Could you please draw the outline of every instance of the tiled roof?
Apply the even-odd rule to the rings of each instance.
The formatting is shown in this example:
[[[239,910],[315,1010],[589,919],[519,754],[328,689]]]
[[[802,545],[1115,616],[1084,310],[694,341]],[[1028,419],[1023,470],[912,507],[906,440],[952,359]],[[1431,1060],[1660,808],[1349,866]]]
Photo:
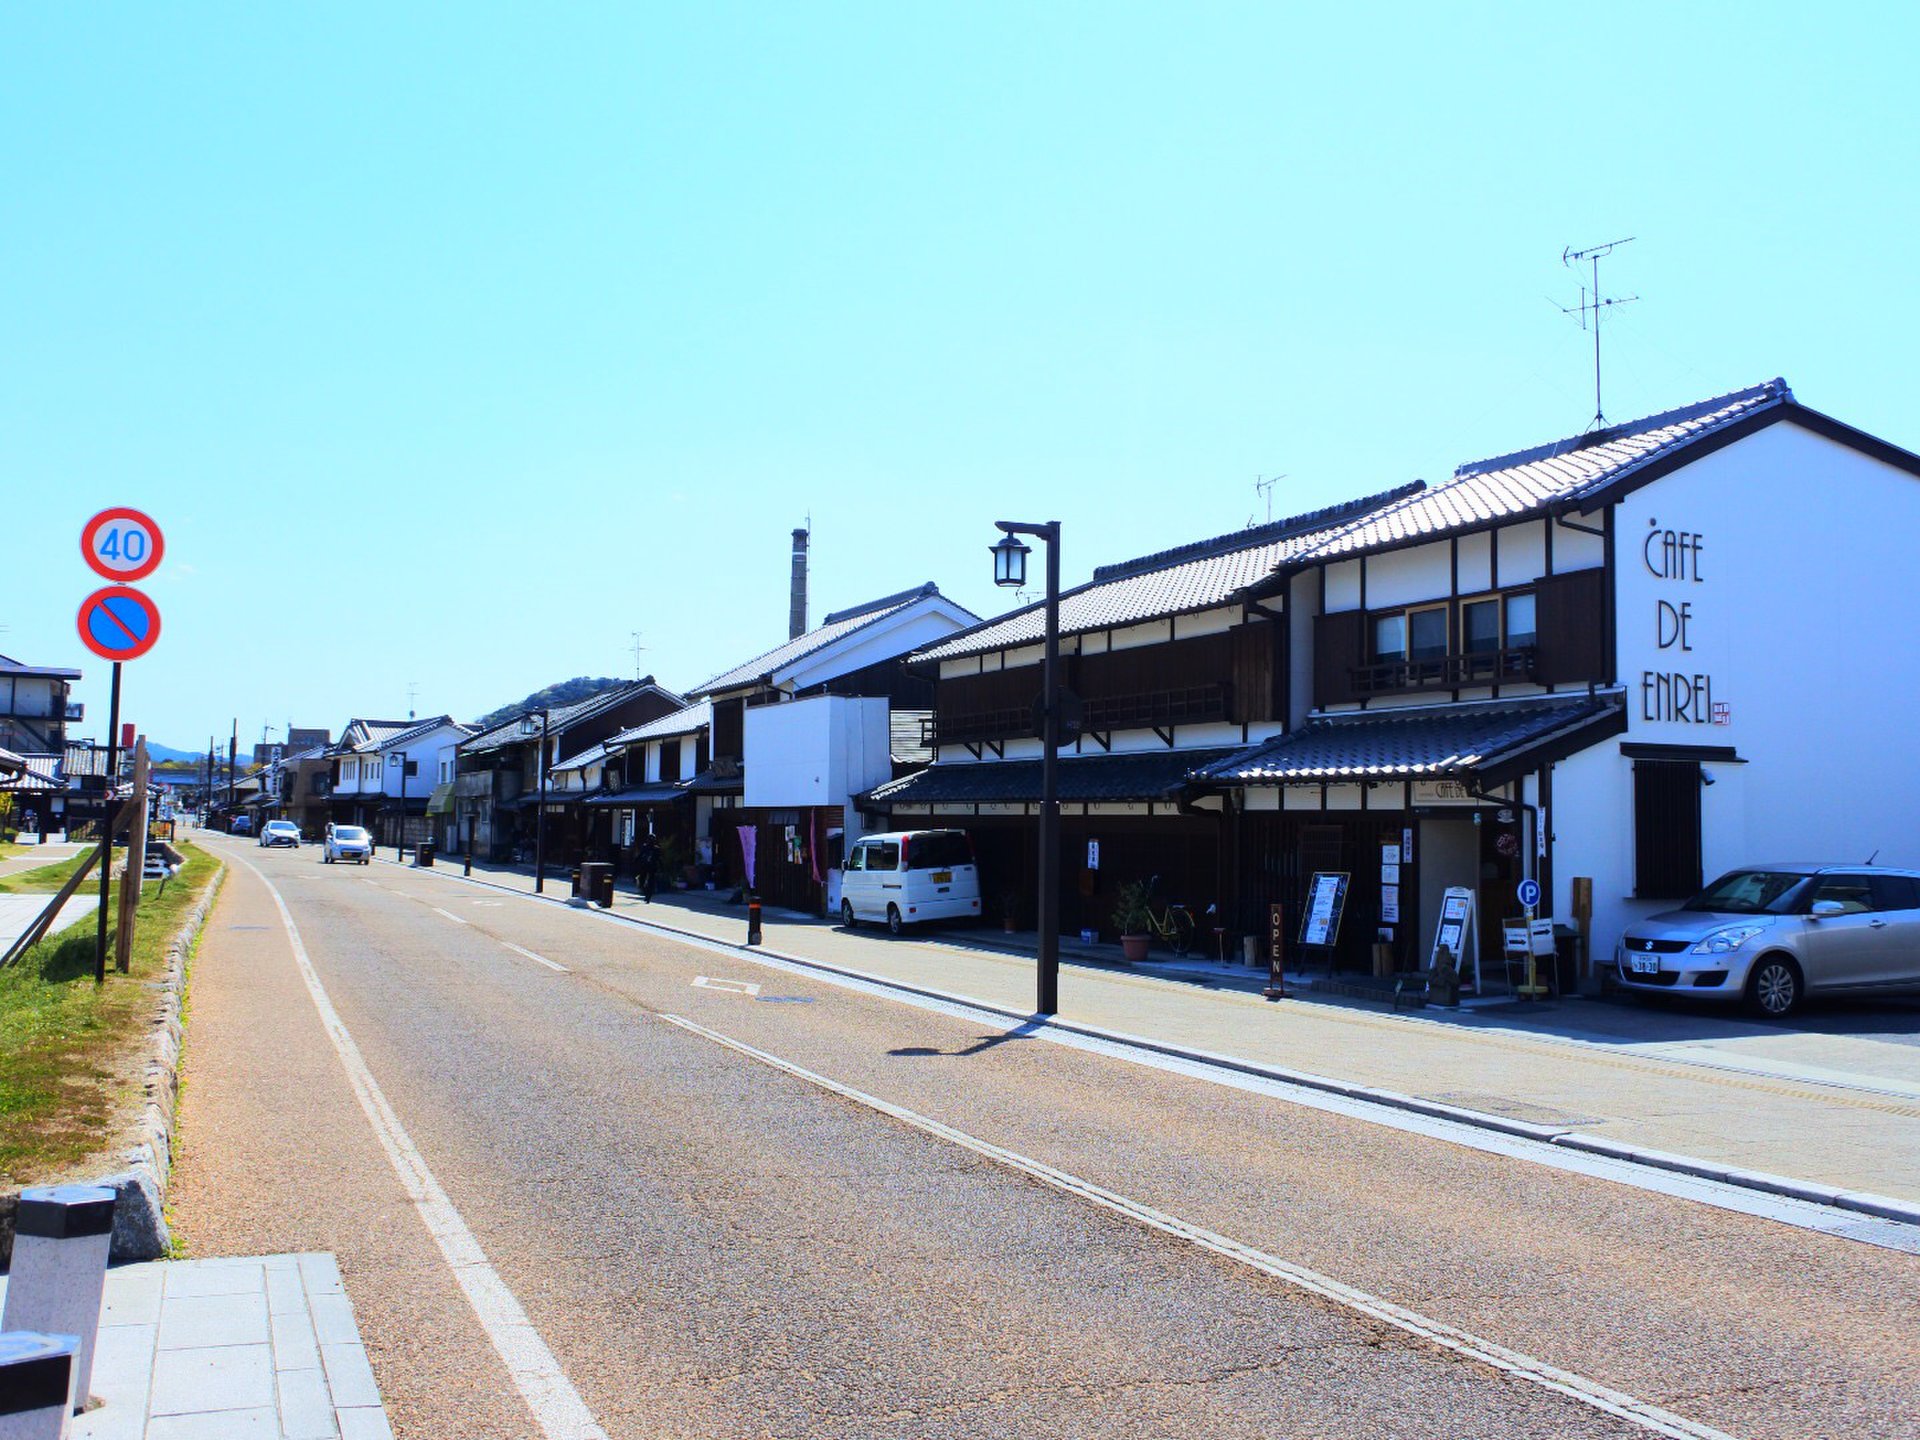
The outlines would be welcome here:
[[[1062,635],[1098,631],[1218,606],[1270,577],[1276,568],[1311,551],[1319,543],[1376,509],[1420,492],[1422,481],[1328,508],[1097,568],[1090,582],[1061,593],[1060,624]],[[940,660],[1040,642],[1044,636],[1044,601],[996,618],[919,652],[916,659]]]
[[[924,722],[934,713],[927,709],[896,708],[889,711],[890,757],[895,765],[929,765],[936,759],[933,746],[926,742]]]
[[[577,754],[554,764],[550,770],[550,774],[557,774],[564,771],[586,770],[589,766],[605,762],[608,751],[608,742],[603,742],[592,746]]]
[[[416,722],[412,720],[381,720],[356,717],[349,722],[335,748],[336,753],[366,753],[382,748],[395,737],[415,727]]]
[[[689,693],[704,696],[755,683],[825,647],[922,600],[940,594],[933,581],[921,586],[828,615],[820,626],[715,676]]]
[[[1139,802],[1165,799],[1181,789],[1193,773],[1230,756],[1233,750],[1211,749],[1062,757],[1058,764],[1057,791],[1062,802]],[[1041,761],[1031,760],[939,764],[875,788],[865,799],[877,807],[924,804],[1037,802],[1040,798]]]
[[[1624,727],[1624,703],[1619,691],[1317,715],[1291,734],[1232,753],[1206,769],[1199,778],[1208,783],[1229,786],[1475,777],[1527,755],[1537,762],[1562,757]]]
[[[551,733],[562,736],[566,729],[615,708],[636,696],[651,690],[679,703],[680,698],[658,684],[649,676],[563,707],[554,707],[549,711],[548,724]],[[497,725],[462,742],[461,749],[470,754],[490,751],[530,741],[520,730],[522,719],[538,713],[537,709],[515,715]]]
[[[471,733],[470,728],[453,721],[451,716],[443,714],[425,721],[407,723],[407,728],[377,741],[358,747],[363,750],[388,749],[398,747],[444,726],[452,725],[464,732]]]
[[[1592,433],[1461,466],[1450,480],[1390,504],[1317,545],[1303,560],[1318,561],[1429,539],[1503,520],[1541,513],[1551,506],[1582,501],[1653,462],[1768,408],[1792,404],[1792,393],[1782,378],[1760,385]]]
[[[15,793],[64,790],[68,787],[60,774],[61,754],[24,754],[11,757],[21,763],[24,769],[10,778],[0,780],[0,789]]]
[[[674,800],[688,793],[685,782],[658,782],[595,796],[585,801],[588,806],[628,806],[660,803]]]
[[[9,750],[0,747],[0,776],[20,774],[26,769],[26,762],[22,757]]]
[[[609,747],[622,747],[638,742],[692,734],[711,726],[712,706],[710,701],[702,700],[640,726],[618,733],[607,742]]]

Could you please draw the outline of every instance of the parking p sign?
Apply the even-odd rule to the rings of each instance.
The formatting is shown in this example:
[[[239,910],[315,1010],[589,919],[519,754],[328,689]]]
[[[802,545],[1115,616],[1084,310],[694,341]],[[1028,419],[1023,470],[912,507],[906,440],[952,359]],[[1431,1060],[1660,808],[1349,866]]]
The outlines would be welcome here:
[[[164,555],[164,538],[157,524],[143,512],[124,507],[106,509],[94,516],[83,529],[81,547],[86,562],[98,574],[107,580],[123,584],[144,578],[158,567]]]
[[[1529,877],[1521,881],[1517,888],[1517,898],[1524,909],[1531,911],[1537,907],[1541,898],[1541,888],[1537,880]]]

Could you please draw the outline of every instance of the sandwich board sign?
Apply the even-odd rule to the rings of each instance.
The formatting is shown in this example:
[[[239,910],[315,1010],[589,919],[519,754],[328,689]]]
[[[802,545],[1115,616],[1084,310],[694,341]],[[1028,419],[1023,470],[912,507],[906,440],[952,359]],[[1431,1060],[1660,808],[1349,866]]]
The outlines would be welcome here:
[[[1477,993],[1480,989],[1480,965],[1477,945],[1472,943],[1475,935],[1474,892],[1469,887],[1455,886],[1444,890],[1429,961],[1429,970],[1437,961],[1439,951],[1444,947],[1452,952],[1464,987],[1471,960],[1472,986]]]
[[[1350,880],[1349,872],[1315,872],[1311,878],[1302,926],[1301,945],[1331,948],[1336,944]]]

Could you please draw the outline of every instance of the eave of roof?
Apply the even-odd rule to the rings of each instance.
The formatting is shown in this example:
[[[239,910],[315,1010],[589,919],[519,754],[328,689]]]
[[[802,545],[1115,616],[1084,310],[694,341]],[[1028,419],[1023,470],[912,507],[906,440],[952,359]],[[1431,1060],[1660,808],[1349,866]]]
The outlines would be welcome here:
[[[937,585],[930,581],[922,586],[829,614],[821,625],[717,675],[688,692],[691,697],[707,697],[730,690],[767,683],[779,670],[867,628],[926,599],[941,597]]]
[[[1058,798],[1068,803],[1168,801],[1181,793],[1196,773],[1236,752],[1218,748],[1192,751],[1161,750],[1090,756],[1062,756],[1058,763]],[[1041,762],[1036,759],[939,764],[876,787],[860,800],[880,809],[897,805],[1036,803],[1040,797]]]
[[[1532,767],[1563,758],[1626,729],[1624,693],[1609,691],[1592,694],[1555,695],[1315,715],[1298,730],[1228,755],[1196,777],[1198,783],[1224,788],[1467,778],[1484,786],[1501,784]]]

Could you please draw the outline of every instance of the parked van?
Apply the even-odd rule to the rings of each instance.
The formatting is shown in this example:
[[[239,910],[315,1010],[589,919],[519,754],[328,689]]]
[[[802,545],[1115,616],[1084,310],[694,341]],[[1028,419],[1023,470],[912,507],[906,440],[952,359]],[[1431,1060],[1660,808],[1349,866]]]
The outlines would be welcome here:
[[[906,926],[929,921],[981,917],[981,898],[978,872],[970,836],[960,830],[923,830],[869,835],[855,842],[848,852],[842,874],[841,921],[850,930],[863,920],[882,922],[897,936]]]

